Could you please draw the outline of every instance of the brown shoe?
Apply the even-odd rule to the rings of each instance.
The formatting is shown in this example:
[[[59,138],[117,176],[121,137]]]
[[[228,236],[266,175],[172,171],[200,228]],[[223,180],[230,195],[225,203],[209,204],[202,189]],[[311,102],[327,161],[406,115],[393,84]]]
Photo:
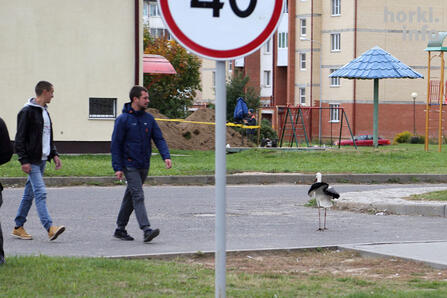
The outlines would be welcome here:
[[[51,241],[54,240],[61,234],[65,231],[65,227],[63,226],[51,226],[48,231],[49,240]]]
[[[13,237],[18,238],[24,240],[32,240],[32,236],[26,232],[22,225],[21,227],[15,228],[13,230],[11,234]]]

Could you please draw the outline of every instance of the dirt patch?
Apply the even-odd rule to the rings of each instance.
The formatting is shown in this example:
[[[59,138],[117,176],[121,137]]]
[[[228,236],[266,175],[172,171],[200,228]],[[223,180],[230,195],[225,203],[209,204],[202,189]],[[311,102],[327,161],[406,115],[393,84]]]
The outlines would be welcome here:
[[[213,150],[215,147],[215,125],[175,122],[158,120],[157,122],[161,129],[170,149],[195,150]],[[227,127],[226,139],[226,143],[233,147],[252,147],[256,145],[250,142],[238,132],[231,127]],[[215,122],[215,115],[214,110],[208,109],[199,109],[184,120],[199,122]],[[146,110],[156,118],[165,119],[170,119],[155,109],[149,109]]]
[[[435,281],[447,281],[447,270],[438,270],[418,262],[408,261],[397,258],[368,258],[360,256],[358,253],[349,251],[329,250],[325,249],[320,251],[312,250],[285,252],[260,252],[228,254],[226,266],[229,272],[264,273],[275,273],[295,275],[304,275],[308,276],[317,275],[330,275],[342,278],[345,277],[353,277],[370,280],[393,279],[391,280],[410,281],[415,279]],[[214,257],[207,255],[195,255],[194,257],[182,258],[178,261],[190,264],[195,264],[203,266],[210,269],[214,269]]]

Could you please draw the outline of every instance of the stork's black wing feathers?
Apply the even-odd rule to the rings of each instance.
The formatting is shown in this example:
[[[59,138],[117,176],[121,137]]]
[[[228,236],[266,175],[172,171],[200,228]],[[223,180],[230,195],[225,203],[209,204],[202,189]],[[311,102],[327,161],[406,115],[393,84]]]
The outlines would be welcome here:
[[[337,193],[333,187],[329,187],[324,189],[323,190],[323,191],[325,194],[330,196],[336,199],[338,199],[340,196],[338,192]]]
[[[313,184],[312,184],[308,192],[308,194],[309,196],[311,192],[316,190],[317,189],[321,187],[323,187],[323,189],[327,189],[329,186],[327,183],[323,182],[317,182]]]

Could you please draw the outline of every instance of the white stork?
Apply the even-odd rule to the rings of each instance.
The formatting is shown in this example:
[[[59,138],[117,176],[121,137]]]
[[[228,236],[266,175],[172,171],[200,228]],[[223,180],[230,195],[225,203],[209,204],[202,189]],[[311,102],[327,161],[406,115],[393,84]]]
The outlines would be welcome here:
[[[326,183],[322,181],[322,174],[317,172],[316,177],[316,183],[312,184],[308,192],[308,194],[311,198],[315,198],[317,203],[319,218],[319,226],[318,231],[322,231],[326,230],[326,217],[327,209],[335,205],[333,200],[340,197],[339,193],[337,193],[333,187],[331,187]],[[321,223],[320,208],[324,208],[324,225],[321,229]]]

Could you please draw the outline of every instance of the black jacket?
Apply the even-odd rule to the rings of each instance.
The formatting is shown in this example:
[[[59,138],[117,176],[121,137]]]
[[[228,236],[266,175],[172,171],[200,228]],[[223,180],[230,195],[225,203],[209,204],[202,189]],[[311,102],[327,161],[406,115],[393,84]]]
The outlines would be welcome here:
[[[13,152],[13,148],[5,122],[0,118],[0,165],[6,163],[11,159]]]
[[[15,139],[15,149],[21,164],[34,163],[39,163],[42,159],[42,140],[44,121],[42,114],[42,108],[31,105],[27,105],[22,108],[17,117],[17,131]],[[56,148],[53,141],[53,135],[52,122],[51,124],[50,153],[48,157],[49,162],[54,156],[58,155]]]

